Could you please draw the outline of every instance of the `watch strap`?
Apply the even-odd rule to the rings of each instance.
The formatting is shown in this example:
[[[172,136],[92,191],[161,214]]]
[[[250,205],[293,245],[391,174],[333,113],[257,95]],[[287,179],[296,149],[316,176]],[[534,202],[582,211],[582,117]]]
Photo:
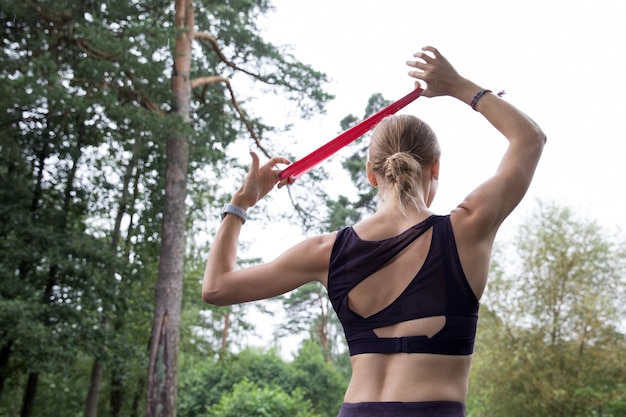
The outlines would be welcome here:
[[[238,206],[231,204],[225,204],[221,212],[222,221],[227,214],[231,214],[235,215],[241,219],[243,225],[245,223],[247,219],[247,211],[242,208]]]

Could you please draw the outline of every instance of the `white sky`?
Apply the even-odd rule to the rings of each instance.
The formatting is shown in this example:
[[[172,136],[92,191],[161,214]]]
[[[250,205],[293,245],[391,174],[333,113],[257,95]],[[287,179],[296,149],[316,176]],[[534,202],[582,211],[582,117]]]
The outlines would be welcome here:
[[[264,106],[273,109],[263,117],[287,118],[296,128],[281,140],[298,147],[294,154],[302,156],[336,136],[341,118],[351,113],[361,118],[370,94],[380,92],[389,100],[396,100],[410,91],[414,85],[405,62],[424,45],[436,46],[462,75],[493,91],[506,90],[504,98],[531,116],[548,135],[548,143],[528,195],[502,229],[505,235],[535,207],[535,199],[554,201],[575,208],[583,217],[595,220],[611,230],[626,229],[626,191],[624,185],[626,177],[626,0],[528,0],[522,1],[482,0],[425,1],[407,0],[324,0],[310,1],[274,0],[275,11],[266,17],[264,38],[278,45],[291,45],[295,58],[327,74],[332,80],[327,89],[337,97],[327,107],[327,113],[307,122],[299,121],[287,108]],[[422,97],[401,111],[414,114],[428,122],[438,134],[443,153],[439,192],[432,209],[441,214],[448,213],[475,187],[495,170],[507,142],[484,119],[465,105],[451,98],[426,99]],[[278,251],[303,237],[285,231],[271,249]],[[267,247],[262,236],[256,235],[260,246]],[[250,236],[258,232],[250,228]]]

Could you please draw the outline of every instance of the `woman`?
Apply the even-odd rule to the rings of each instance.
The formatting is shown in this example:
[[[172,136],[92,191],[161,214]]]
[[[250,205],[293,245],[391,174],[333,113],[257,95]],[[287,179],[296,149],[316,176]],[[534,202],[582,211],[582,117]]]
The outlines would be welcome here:
[[[328,290],[329,296],[344,328],[351,355],[352,376],[339,417],[384,416],[463,416],[478,315],[478,304],[486,284],[492,247],[498,228],[521,200],[529,186],[545,142],[545,135],[530,118],[489,91],[460,76],[445,58],[433,47],[425,47],[406,64],[413,68],[408,75],[426,83],[424,97],[449,96],[459,99],[484,116],[509,142],[496,173],[473,191],[446,216],[435,216],[429,209],[437,191],[440,149],[435,135],[425,123],[412,116],[391,116],[380,122],[372,136],[366,170],[369,181],[379,192],[381,203],[375,214],[355,225],[336,232],[307,239],[291,248],[271,262],[240,270],[236,269],[238,235],[248,208],[253,206],[275,186],[281,187],[294,179],[280,180],[276,165],[290,163],[283,158],[274,158],[261,167],[255,153],[247,178],[224,210],[223,219],[209,255],[202,290],[203,299],[208,303],[224,305],[274,297],[312,281],[320,281]]]

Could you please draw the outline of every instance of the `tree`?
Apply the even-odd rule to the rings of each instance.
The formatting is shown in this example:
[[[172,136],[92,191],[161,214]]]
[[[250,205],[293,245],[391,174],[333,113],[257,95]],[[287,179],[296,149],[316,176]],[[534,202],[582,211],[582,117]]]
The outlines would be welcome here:
[[[165,195],[163,213],[162,237],[155,300],[155,313],[149,347],[149,360],[147,378],[147,409],[146,416],[175,416],[175,409],[178,380],[178,354],[180,335],[180,313],[182,301],[182,284],[185,244],[185,237],[187,180],[189,161],[189,145],[185,131],[170,136],[167,141],[166,150]],[[191,92],[191,60],[193,33],[195,25],[193,5],[191,1],[176,1],[174,23],[176,34],[172,76],[172,88],[175,99],[174,110],[185,124],[190,121]]]
[[[515,258],[503,249],[496,252],[488,290],[483,304],[490,309],[483,313],[478,333],[477,354],[470,391],[471,416],[494,415],[511,416],[534,415],[567,416],[618,416],[612,412],[626,403],[625,365],[622,357],[626,344],[626,338],[620,329],[625,304],[626,272],[624,245],[614,238],[610,239],[596,222],[577,219],[571,209],[543,202],[520,228],[515,244],[518,254]]]
[[[48,407],[36,402],[39,380],[68,381],[59,374],[84,368],[85,357],[93,357],[91,376],[82,374],[82,387],[90,386],[85,415],[94,415],[97,408],[104,409],[98,395],[103,390],[110,394],[108,408],[114,417],[124,409],[138,408],[137,388],[145,390],[146,378],[133,373],[144,358],[148,337],[145,316],[152,309],[145,297],[153,287],[160,244],[164,241],[162,275],[171,270],[178,274],[185,251],[180,235],[194,224],[188,213],[199,209],[185,205],[211,192],[208,203],[217,205],[223,198],[214,184],[180,183],[208,170],[216,179],[228,172],[234,158],[225,157],[229,146],[240,139],[253,140],[261,150],[269,147],[261,140],[274,130],[245,112],[245,92],[235,95],[234,74],[246,74],[297,103],[305,115],[320,109],[329,96],[319,88],[325,76],[296,61],[292,56],[260,39],[253,21],[270,7],[268,1],[196,2],[197,26],[206,30],[198,33],[194,27],[175,27],[175,12],[189,10],[179,1],[180,8],[158,1],[129,2],[114,0],[103,2],[29,1],[3,2],[0,11],[4,41],[1,51],[0,99],[6,111],[0,116],[2,249],[0,266],[3,277],[0,304],[0,407],[5,403],[4,388],[11,388],[11,399],[21,390],[23,415]],[[176,41],[189,44],[193,34],[195,59],[188,63],[175,52]],[[170,300],[168,315],[176,324],[176,300]],[[61,387],[59,392],[46,393],[39,398],[59,402]],[[76,414],[76,403],[66,403],[66,414]],[[173,235],[161,238],[161,225]],[[190,95],[181,102],[174,93]],[[184,70],[189,63],[187,76],[172,70]],[[180,280],[172,283],[176,294]],[[123,399],[124,392],[135,398]],[[169,254],[176,258],[168,264]]]
[[[234,34],[222,39],[215,35],[206,32],[196,31],[196,9],[192,0],[177,0],[175,4],[174,27],[176,42],[173,57],[172,86],[175,99],[174,110],[186,124],[192,120],[192,90],[204,90],[213,84],[225,84],[230,92],[235,109],[246,119],[237,102],[228,77],[221,74],[206,74],[204,68],[196,69],[203,73],[195,77],[192,68],[192,41],[198,40],[201,46],[207,46],[216,57],[218,62],[228,68],[243,72],[262,82],[303,95],[309,93],[320,103],[329,97],[316,88],[316,83],[323,77],[309,68],[280,55],[277,49],[257,38],[251,30],[255,29],[252,19],[257,13],[267,11],[267,2],[230,4],[223,8],[237,24],[232,27],[238,35],[244,35],[243,40]],[[185,242],[187,179],[189,164],[189,136],[184,130],[171,136],[167,142],[167,166],[165,176],[165,193],[161,251],[156,291],[155,315],[150,343],[147,385],[147,416],[175,416],[177,381],[177,367]],[[270,68],[259,67],[254,70],[247,70],[226,56],[223,51],[229,47],[235,51],[234,56],[245,64],[249,56]],[[209,14],[213,5],[198,3],[198,15]],[[257,141],[257,145],[261,146],[256,133],[247,122],[248,131]],[[220,46],[218,40],[222,41],[227,47]]]
[[[347,351],[341,326],[333,310],[325,289],[318,283],[310,283],[280,298],[288,315],[287,321],[283,324],[278,332],[277,337],[309,331],[311,339],[316,341],[324,353],[324,358],[328,362],[336,356]]]

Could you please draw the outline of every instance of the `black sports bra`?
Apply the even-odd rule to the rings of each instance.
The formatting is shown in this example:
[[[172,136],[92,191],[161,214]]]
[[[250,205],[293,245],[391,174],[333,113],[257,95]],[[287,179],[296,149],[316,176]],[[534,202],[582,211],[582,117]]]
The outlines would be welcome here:
[[[379,241],[367,241],[359,238],[351,226],[338,231],[331,255],[328,280],[328,291],[331,302],[343,326],[351,356],[366,353],[427,353],[451,355],[468,355],[473,352],[478,316],[479,303],[469,285],[460,263],[449,216],[437,216],[433,215],[397,236]],[[352,311],[348,305],[348,293],[361,282],[385,265],[431,227],[433,231],[430,249],[422,267],[399,297],[377,313],[365,318]],[[410,320],[445,315],[445,326],[431,338],[426,336],[392,337],[386,338],[377,336],[373,330]]]

